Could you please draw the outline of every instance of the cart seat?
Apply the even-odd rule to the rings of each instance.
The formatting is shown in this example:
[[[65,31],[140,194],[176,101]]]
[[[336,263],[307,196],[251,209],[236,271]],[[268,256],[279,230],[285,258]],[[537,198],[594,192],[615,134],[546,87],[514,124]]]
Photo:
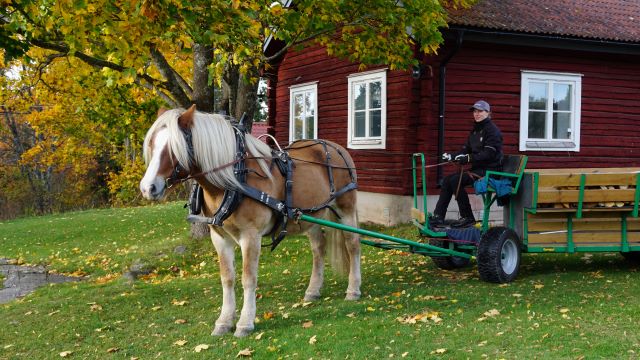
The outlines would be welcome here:
[[[511,180],[512,189],[510,194],[516,194],[518,191],[524,171],[526,167],[527,159],[527,155],[513,154],[503,154],[502,171],[492,171],[490,170],[486,172],[485,177],[495,179],[507,179]],[[495,189],[490,187],[487,189],[491,192],[495,192]]]

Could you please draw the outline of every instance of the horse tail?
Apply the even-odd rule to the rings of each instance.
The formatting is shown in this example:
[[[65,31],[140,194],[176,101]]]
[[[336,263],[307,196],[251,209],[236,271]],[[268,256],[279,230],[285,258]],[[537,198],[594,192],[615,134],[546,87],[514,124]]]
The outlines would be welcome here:
[[[338,273],[342,275],[348,275],[350,267],[350,259],[347,246],[348,237],[352,237],[352,234],[338,229],[325,227],[325,237],[327,241],[327,254],[329,258],[329,261],[333,269]],[[327,220],[334,222],[339,222],[339,219],[333,211],[328,211],[329,215]]]

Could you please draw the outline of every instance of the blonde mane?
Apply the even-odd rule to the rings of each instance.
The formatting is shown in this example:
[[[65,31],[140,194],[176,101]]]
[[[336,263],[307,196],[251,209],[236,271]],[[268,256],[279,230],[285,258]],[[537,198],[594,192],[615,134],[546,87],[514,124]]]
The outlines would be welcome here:
[[[194,156],[194,160],[202,172],[217,168],[230,163],[235,160],[236,149],[235,130],[228,121],[222,115],[206,113],[195,111],[193,125],[191,129]],[[182,109],[173,109],[165,112],[159,117],[149,130],[144,140],[144,154],[145,162],[149,161],[150,142],[155,132],[164,127],[169,131],[169,145],[171,152],[182,168],[190,170],[188,147],[183,133],[178,124],[178,117],[186,111]],[[233,189],[241,186],[234,175],[233,166],[228,166],[222,169],[208,173],[205,176],[208,181],[217,187],[223,189]],[[267,145],[249,134],[245,134],[246,150],[249,156],[271,158],[271,149]],[[257,161],[263,173],[272,178],[267,162],[261,159]]]

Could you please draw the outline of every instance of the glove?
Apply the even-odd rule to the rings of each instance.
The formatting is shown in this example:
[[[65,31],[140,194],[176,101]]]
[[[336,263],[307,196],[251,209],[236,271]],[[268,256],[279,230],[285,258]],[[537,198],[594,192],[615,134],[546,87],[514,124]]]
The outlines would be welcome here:
[[[467,164],[470,160],[470,155],[468,154],[459,154],[461,155],[457,155],[454,159],[455,162],[457,162],[462,165]]]
[[[442,160],[445,161],[451,161],[452,159],[452,155],[448,153],[443,153],[441,157]]]

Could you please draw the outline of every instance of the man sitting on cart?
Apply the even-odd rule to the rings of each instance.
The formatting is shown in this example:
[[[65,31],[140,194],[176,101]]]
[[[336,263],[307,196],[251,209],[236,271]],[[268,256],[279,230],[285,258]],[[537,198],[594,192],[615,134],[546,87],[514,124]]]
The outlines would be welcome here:
[[[460,164],[461,170],[445,177],[442,182],[440,196],[435,208],[434,213],[429,220],[429,224],[433,227],[444,225],[446,212],[452,196],[456,196],[460,214],[460,219],[452,223],[451,227],[467,227],[472,225],[476,222],[465,187],[473,185],[474,181],[484,176],[487,170],[500,170],[502,158],[503,137],[497,126],[492,122],[491,117],[490,104],[483,100],[479,100],[469,109],[473,111],[474,126],[465,144],[460,152],[451,154],[447,153],[442,154],[442,160],[447,161],[453,161]],[[468,163],[472,164],[470,170],[464,172],[462,166]]]

